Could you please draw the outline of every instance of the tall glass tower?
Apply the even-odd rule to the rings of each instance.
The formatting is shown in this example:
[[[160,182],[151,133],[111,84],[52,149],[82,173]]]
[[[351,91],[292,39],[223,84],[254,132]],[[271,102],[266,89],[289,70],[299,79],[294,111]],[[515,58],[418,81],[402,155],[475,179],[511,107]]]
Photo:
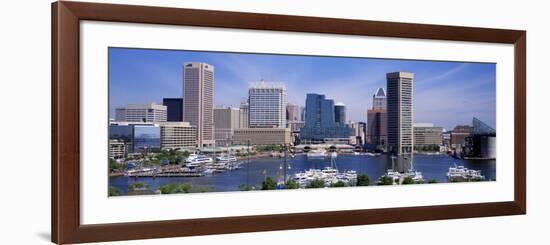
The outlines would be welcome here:
[[[387,112],[388,150],[391,154],[400,155],[412,153],[414,147],[413,136],[414,136],[413,129],[414,108],[413,107],[413,84],[414,74],[406,72],[394,72],[387,74]]]

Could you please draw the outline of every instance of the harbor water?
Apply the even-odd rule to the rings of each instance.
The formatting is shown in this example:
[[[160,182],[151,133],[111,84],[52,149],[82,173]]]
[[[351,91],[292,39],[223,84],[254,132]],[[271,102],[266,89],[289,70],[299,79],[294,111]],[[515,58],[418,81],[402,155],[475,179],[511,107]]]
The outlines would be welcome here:
[[[176,183],[180,184],[188,183],[195,187],[200,187],[214,192],[239,191],[241,185],[247,185],[260,187],[266,176],[276,180],[282,177],[284,173],[282,169],[284,158],[259,158],[248,161],[244,158],[240,169],[201,177],[142,177],[138,178],[123,176],[113,176],[109,178],[109,185],[118,189],[123,196],[128,190],[128,186],[136,182],[146,183],[152,191],[165,184]],[[446,174],[449,168],[455,165],[461,165],[470,169],[480,170],[486,181],[496,180],[496,160],[472,160],[456,159],[446,155],[430,155],[414,154],[414,168],[421,172],[426,182],[433,179],[440,183],[448,182]],[[368,174],[371,185],[375,185],[378,178],[384,174],[388,168],[392,168],[392,159],[386,155],[375,156],[363,155],[341,154],[336,157],[336,166],[339,171],[355,170],[359,174]],[[293,158],[287,158],[287,176],[291,176],[295,173],[310,169],[321,169],[331,165],[331,158],[308,159],[306,155],[297,155]]]

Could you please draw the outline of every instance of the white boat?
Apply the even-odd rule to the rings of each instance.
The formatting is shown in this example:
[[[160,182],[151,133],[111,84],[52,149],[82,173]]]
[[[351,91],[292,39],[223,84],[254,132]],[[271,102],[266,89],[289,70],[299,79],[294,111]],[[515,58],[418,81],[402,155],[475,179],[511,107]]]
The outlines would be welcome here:
[[[351,171],[341,172],[336,167],[335,157],[331,157],[331,166],[320,169],[311,169],[301,172],[295,173],[293,179],[299,184],[300,188],[306,188],[312,181],[316,180],[320,180],[324,182],[324,186],[328,187],[339,182],[343,182],[347,186],[352,186],[356,185],[357,181],[357,175],[356,171],[350,170]]]
[[[185,161],[185,166],[190,167],[198,167],[202,166],[206,164],[209,164],[213,162],[213,158],[209,157],[203,155],[191,154]]]
[[[223,155],[225,156],[220,156],[216,157],[216,162],[222,162],[227,163],[236,162],[237,160],[237,158],[235,156],[231,155]]]
[[[370,156],[377,156],[377,155],[373,153],[368,152],[366,153],[365,154],[365,155]]]
[[[481,170],[474,170],[466,168],[463,166],[457,166],[455,163],[454,167],[449,167],[447,174],[448,179],[452,182],[458,182],[477,181],[481,181],[485,179],[485,176],[482,175]]]
[[[326,150],[320,149],[315,149],[317,150],[312,150],[307,153],[307,157],[310,158],[323,158],[327,157],[327,153]]]

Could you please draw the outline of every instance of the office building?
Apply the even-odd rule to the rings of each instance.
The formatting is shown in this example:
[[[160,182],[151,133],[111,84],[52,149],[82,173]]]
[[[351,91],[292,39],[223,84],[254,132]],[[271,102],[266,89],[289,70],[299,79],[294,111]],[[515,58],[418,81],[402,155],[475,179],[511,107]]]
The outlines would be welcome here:
[[[125,122],[163,122],[167,121],[167,108],[166,106],[153,103],[142,105],[134,104],[130,104],[125,107],[117,108],[115,110],[115,120]]]
[[[451,147],[455,149],[461,149],[466,143],[466,138],[467,138],[471,136],[473,132],[473,130],[472,126],[466,125],[458,125],[452,130],[451,135]]]
[[[386,108],[387,104],[387,99],[385,90],[383,88],[379,88],[373,96],[372,108],[367,111],[367,124],[366,143],[372,145],[376,149],[383,151],[387,151],[387,112]]]
[[[160,123],[160,144],[162,150],[179,149],[191,148],[197,146],[196,139],[196,127],[192,126],[187,122],[166,122],[164,123]]]
[[[333,141],[336,139],[342,139],[337,141],[349,141],[349,138],[352,134],[352,129],[345,125],[337,124],[335,120],[335,110],[334,101],[325,98],[325,95],[317,94],[306,94],[306,109],[305,125],[300,131],[300,137],[303,143],[323,143],[328,140]]]
[[[395,155],[410,154],[414,148],[413,119],[414,119],[413,100],[413,84],[414,74],[406,72],[394,72],[386,74],[387,80],[387,86],[386,90],[387,94],[387,115],[388,149],[390,153]]]
[[[286,107],[287,109],[287,128],[289,128],[293,133],[297,132],[303,127],[305,123],[303,120],[304,107],[297,105],[289,103]]]
[[[376,92],[373,96],[373,102],[372,109],[386,109],[387,105],[387,101],[386,92],[384,89],[385,88],[378,88],[378,89]]]
[[[163,101],[163,105],[167,107],[167,121],[170,122],[182,122],[183,120],[183,98],[164,98]]]
[[[435,150],[439,151],[439,147],[443,144],[442,140],[442,136],[443,128],[441,127],[437,127],[432,123],[414,123],[414,145],[416,150],[423,151],[428,151],[426,150],[435,151]]]
[[[271,145],[292,144],[290,129],[286,128],[241,128],[234,130],[233,143],[237,145],[245,145],[249,143],[252,145]]]
[[[338,125],[345,125],[346,123],[346,109],[345,105],[341,102],[339,102],[334,105],[335,121],[335,123]]]
[[[214,108],[215,137],[217,147],[218,146],[228,146],[232,144],[233,130],[239,128],[240,128],[240,108],[224,107]]]
[[[286,98],[287,94],[285,86],[279,83],[271,83],[263,81],[250,84],[249,91],[249,97],[248,101],[249,105],[249,128],[286,128]]]
[[[244,101],[246,102],[241,102],[240,107],[239,128],[249,128],[249,109],[248,102]]]
[[[109,141],[109,149],[108,153],[109,159],[117,160],[118,159],[124,158],[126,153],[126,146],[123,140],[111,139]]]
[[[214,97],[214,67],[211,65],[206,63],[192,62],[184,63],[183,92],[183,121],[188,122],[197,128],[197,142],[198,146],[212,146],[215,144],[214,135],[214,115],[213,111]]]

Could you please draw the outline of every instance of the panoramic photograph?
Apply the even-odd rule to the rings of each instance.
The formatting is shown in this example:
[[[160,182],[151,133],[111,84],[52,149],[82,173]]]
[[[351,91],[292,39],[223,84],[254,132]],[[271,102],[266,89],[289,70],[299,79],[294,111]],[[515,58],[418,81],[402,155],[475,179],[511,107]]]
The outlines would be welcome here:
[[[386,186],[448,184],[496,181],[496,63],[486,63],[298,55],[123,48],[111,47],[109,51],[109,112],[108,131],[108,197],[122,196],[254,191],[283,191],[291,189],[347,188]]]

